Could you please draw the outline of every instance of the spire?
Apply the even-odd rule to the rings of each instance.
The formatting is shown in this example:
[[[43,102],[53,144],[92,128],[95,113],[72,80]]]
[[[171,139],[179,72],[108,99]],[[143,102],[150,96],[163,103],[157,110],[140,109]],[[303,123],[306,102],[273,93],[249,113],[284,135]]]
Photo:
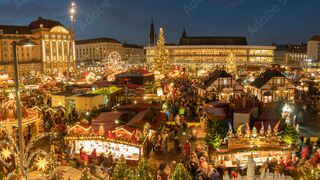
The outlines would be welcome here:
[[[185,26],[183,29],[182,38],[186,38],[187,36]]]
[[[153,17],[151,17],[151,25],[150,32],[152,32],[153,31],[154,33],[154,26]]]
[[[148,37],[148,45],[151,46],[155,46],[156,40],[155,28],[154,27],[153,16],[151,19],[150,31]]]

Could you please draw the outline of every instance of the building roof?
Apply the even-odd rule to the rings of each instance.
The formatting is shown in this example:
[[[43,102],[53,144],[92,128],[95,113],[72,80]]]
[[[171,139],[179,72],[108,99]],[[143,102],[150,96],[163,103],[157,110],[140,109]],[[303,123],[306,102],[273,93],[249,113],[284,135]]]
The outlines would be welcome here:
[[[30,23],[28,27],[31,29],[35,29],[40,28],[40,25],[44,26],[42,27],[45,28],[52,28],[56,26],[61,26],[65,27],[58,21],[51,20],[49,19],[45,19],[41,17],[38,18],[38,19]]]
[[[75,95],[78,94],[70,91],[62,91],[64,92],[59,92],[55,94],[52,95],[62,96],[65,96],[66,97]]]
[[[268,81],[274,77],[285,77],[280,71],[271,69],[269,69],[263,73],[253,81],[251,85],[256,86],[254,87],[260,88],[264,86]]]
[[[51,28],[55,26],[62,26],[64,27],[60,22],[48,19],[45,19],[41,17],[38,18],[38,19],[32,22],[27,26],[8,25],[0,25],[0,29],[2,29],[4,35],[5,34],[32,34],[31,30],[40,28],[41,23],[43,27],[44,28]]]
[[[313,36],[308,40],[311,41],[320,41],[320,36],[319,35],[315,35]]]
[[[224,37],[212,36],[204,37],[200,36],[202,37],[181,37],[179,43],[179,45],[248,45],[247,41],[245,37]]]
[[[0,25],[0,30],[2,30],[2,33],[5,34],[32,34],[30,28],[26,27],[28,26],[24,26],[8,25]]]
[[[276,48],[275,52],[276,51],[282,51],[296,53],[307,53],[307,44],[284,44],[282,45],[277,45]]]
[[[121,73],[114,75],[117,77],[138,77],[149,76],[153,76],[153,75],[150,71],[140,68],[136,69],[133,69],[129,71]]]
[[[206,89],[219,78],[228,77],[232,77],[232,75],[228,73],[223,69],[216,69],[215,71],[209,74],[209,79],[205,80],[201,86],[199,86],[203,89]]]
[[[131,44],[124,43],[123,46],[125,48],[134,48],[143,49],[143,47],[139,45]]]
[[[77,96],[80,97],[93,97],[101,95],[99,94],[93,94],[89,93],[91,94],[84,94]]]
[[[75,42],[77,45],[84,44],[101,43],[105,42],[112,43],[116,43],[121,44],[121,42],[115,39],[111,38],[107,38],[103,37],[104,38],[94,38],[90,39],[78,40]]]
[[[273,122],[277,121],[282,117],[274,110],[276,109],[268,109],[264,111],[263,111],[261,115],[258,118],[259,121],[269,122]]]

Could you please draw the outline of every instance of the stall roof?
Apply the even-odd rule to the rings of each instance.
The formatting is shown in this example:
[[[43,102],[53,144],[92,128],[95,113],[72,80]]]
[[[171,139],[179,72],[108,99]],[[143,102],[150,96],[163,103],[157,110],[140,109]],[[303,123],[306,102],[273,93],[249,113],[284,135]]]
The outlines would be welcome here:
[[[209,108],[204,108],[203,111],[207,113],[208,113],[209,116],[214,116],[212,117],[224,119],[226,115],[223,108],[217,108],[207,107]]]
[[[274,110],[276,109],[270,109],[263,111],[261,115],[257,118],[261,121],[265,121],[274,122],[279,120],[280,119],[280,115]]]

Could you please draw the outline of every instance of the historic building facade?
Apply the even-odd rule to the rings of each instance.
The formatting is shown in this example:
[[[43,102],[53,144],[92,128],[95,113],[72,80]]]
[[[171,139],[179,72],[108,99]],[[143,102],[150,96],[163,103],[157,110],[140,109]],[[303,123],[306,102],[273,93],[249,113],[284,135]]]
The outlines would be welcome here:
[[[132,63],[137,63],[145,61],[145,50],[140,46],[131,44],[123,43],[115,39],[111,38],[95,38],[93,39],[80,40],[76,41],[76,52],[77,62],[80,66],[84,66],[96,64],[100,64],[104,61],[118,61]]]
[[[37,43],[39,45],[32,47],[17,47],[17,56],[19,63],[19,70],[20,74],[26,74],[32,72],[43,72],[64,71],[68,68],[69,48],[70,50],[70,56],[71,68],[74,68],[75,62],[75,52],[74,33],[70,38],[70,31],[64,26],[60,22],[39,17],[38,19],[32,22],[27,26],[5,25],[0,25],[0,73],[12,75],[13,73],[13,65],[12,42],[25,39],[29,39]]]
[[[231,57],[233,57],[237,65],[266,65],[274,62],[274,54],[275,46],[260,46],[248,45],[247,41],[245,37],[193,37],[187,36],[185,29],[179,42],[177,45],[167,45],[166,48],[167,48],[170,61],[172,64],[188,66],[193,67],[211,65],[211,66],[220,65],[226,62]],[[156,46],[145,46],[147,62],[154,62]]]
[[[278,45],[276,46],[275,55],[275,63],[282,65],[293,67],[303,67],[308,65],[309,64],[309,60],[307,52],[307,44],[285,44],[283,45]]]
[[[313,62],[319,62],[320,60],[320,36],[314,36],[310,38],[307,43],[308,49],[307,51],[309,59]]]

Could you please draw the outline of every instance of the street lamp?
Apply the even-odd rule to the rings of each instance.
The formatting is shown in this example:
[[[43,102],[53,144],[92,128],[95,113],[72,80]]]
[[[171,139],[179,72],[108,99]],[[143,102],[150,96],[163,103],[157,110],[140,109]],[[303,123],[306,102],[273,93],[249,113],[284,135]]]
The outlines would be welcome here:
[[[71,4],[70,13],[70,31],[69,36],[70,36],[69,40],[69,44],[68,61],[66,74],[67,78],[67,82],[68,82],[70,78],[70,74],[71,58],[72,54],[71,53],[71,48],[73,47],[72,44],[72,37],[74,29],[74,25],[76,12],[76,5],[74,1],[75,0],[72,0]]]
[[[24,47],[32,47],[38,45],[38,44],[28,39],[24,39],[19,41],[14,41],[12,42],[13,56],[14,77],[15,84],[16,100],[17,117],[18,123],[18,138],[19,142],[20,160],[20,164],[22,167],[23,161],[23,147],[22,128],[22,121],[21,117],[22,117],[21,111],[20,92],[19,82],[18,71],[18,67],[17,50],[17,46]]]

